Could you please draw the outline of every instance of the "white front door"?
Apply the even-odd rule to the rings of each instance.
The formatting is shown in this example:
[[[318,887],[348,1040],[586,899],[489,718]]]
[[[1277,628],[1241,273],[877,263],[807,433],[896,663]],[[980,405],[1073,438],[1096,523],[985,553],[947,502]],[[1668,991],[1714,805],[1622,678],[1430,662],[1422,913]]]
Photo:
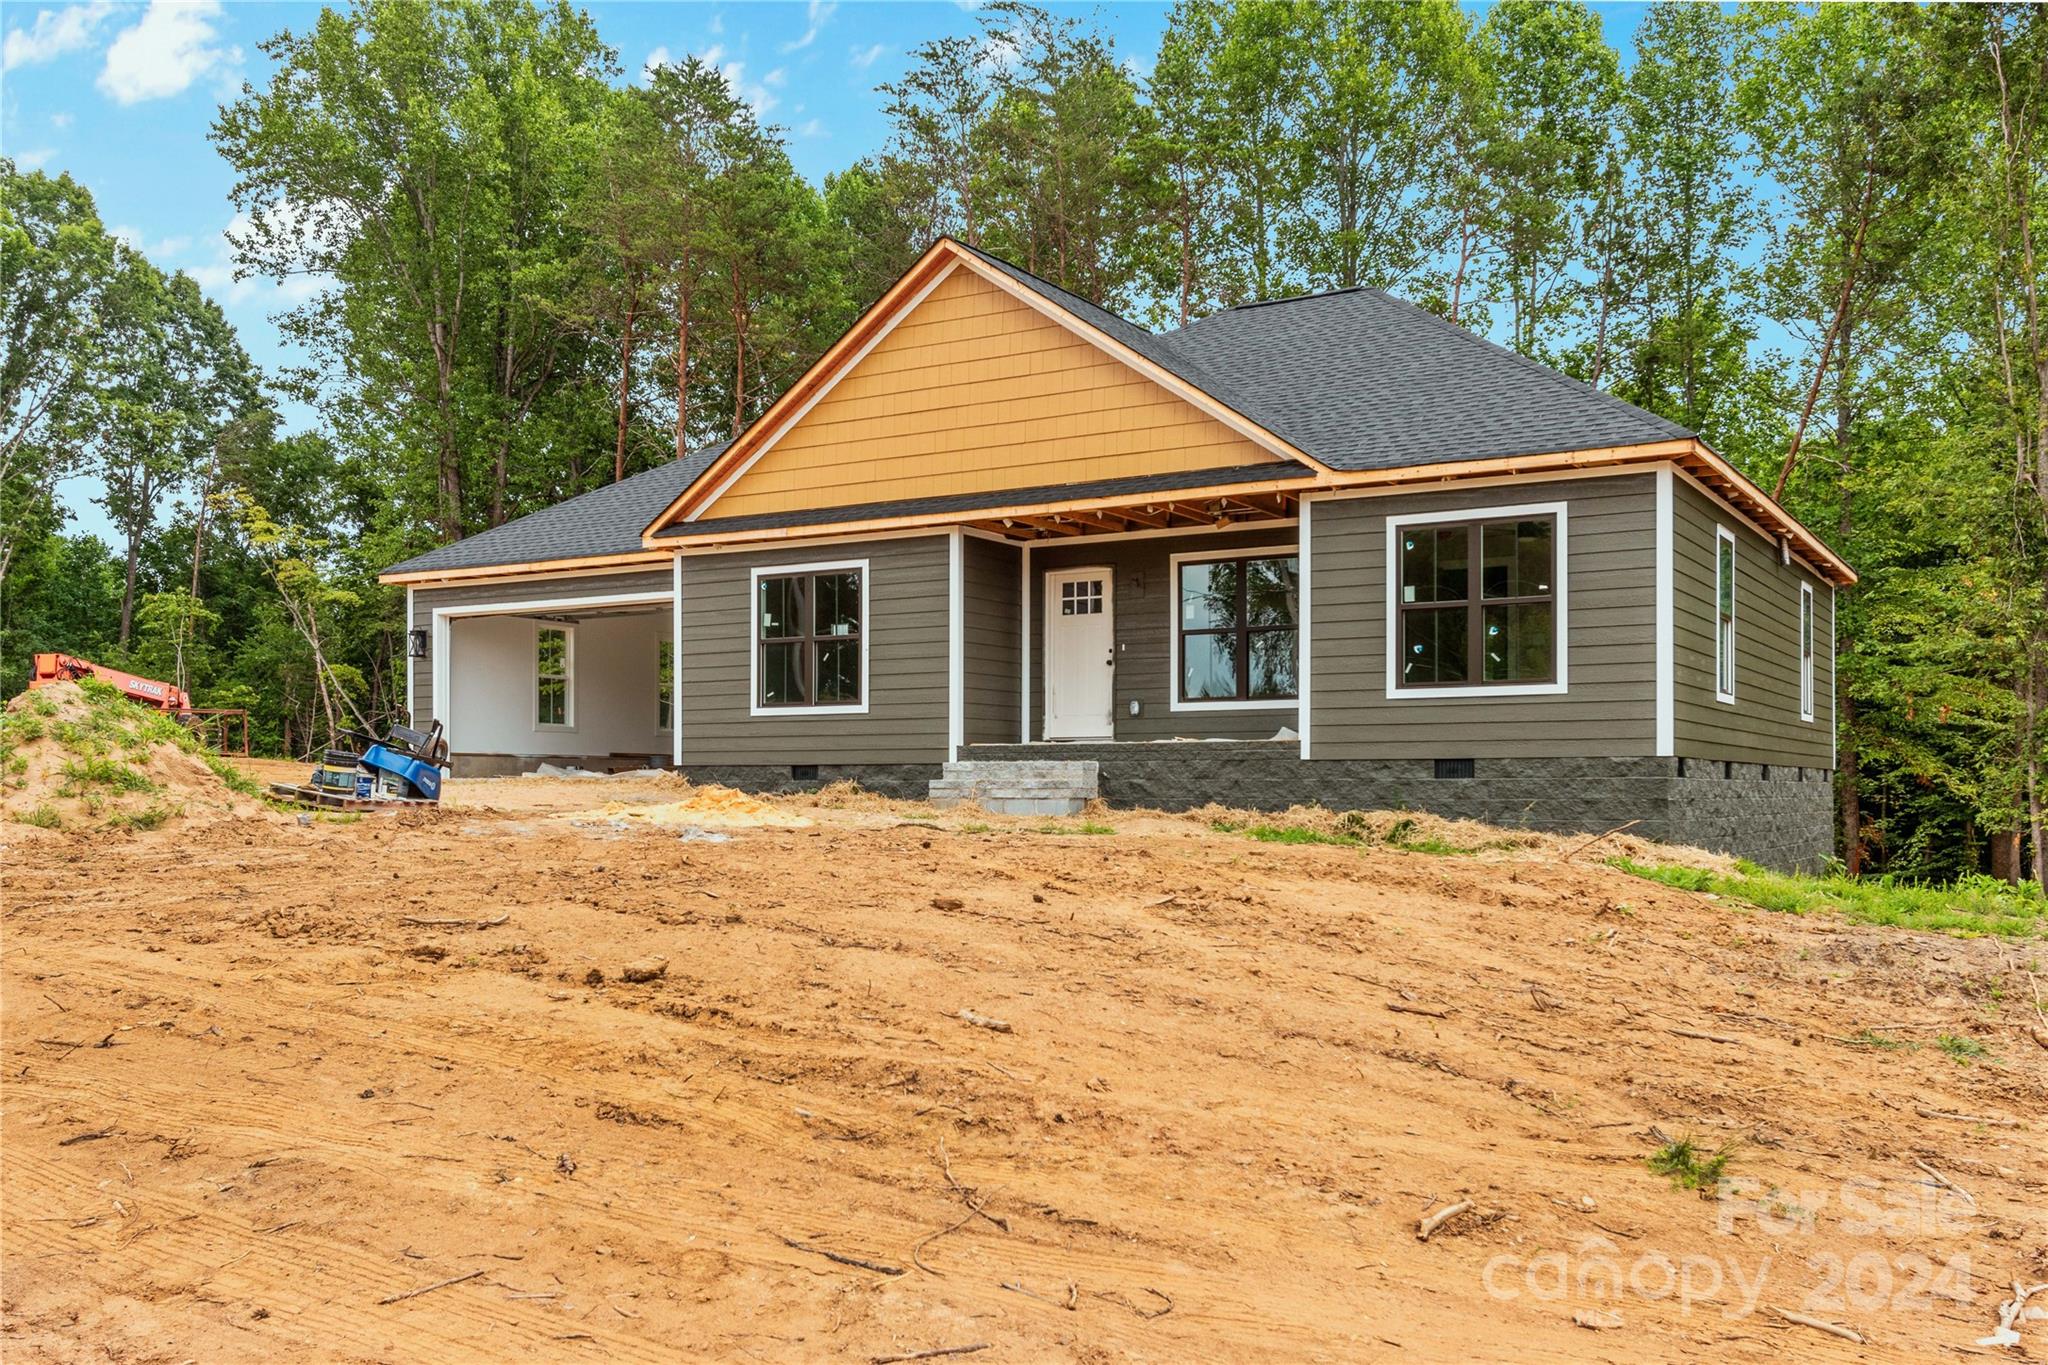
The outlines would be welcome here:
[[[1108,739],[1113,736],[1115,641],[1112,594],[1113,574],[1107,567],[1049,571],[1045,577],[1045,706],[1043,737],[1048,740]]]

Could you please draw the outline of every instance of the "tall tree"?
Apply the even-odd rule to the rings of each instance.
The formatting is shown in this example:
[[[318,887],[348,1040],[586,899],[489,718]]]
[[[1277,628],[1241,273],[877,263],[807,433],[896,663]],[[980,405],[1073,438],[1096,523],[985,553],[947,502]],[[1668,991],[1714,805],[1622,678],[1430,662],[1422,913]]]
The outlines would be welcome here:
[[[20,173],[12,159],[0,158],[0,585],[32,525],[52,521],[51,488],[76,466],[80,448],[74,415],[99,352],[105,293],[115,269],[115,243],[100,223],[90,193],[65,174],[53,179],[38,172]]]
[[[467,484],[485,483],[491,524],[507,515],[511,460],[529,418],[562,371],[563,321],[543,303],[565,289],[564,264],[581,258],[565,241],[581,231],[567,218],[612,60],[585,15],[560,3],[543,8],[523,0],[372,0],[351,12],[324,11],[305,35],[284,30],[263,45],[276,67],[264,90],[246,89],[215,122],[214,142],[236,173],[233,196],[248,225],[234,240],[240,269],[276,277],[310,275],[332,283],[321,299],[288,315],[284,329],[310,347],[326,368],[332,425],[395,450],[410,479],[426,474],[433,526],[444,541],[476,528]]]
[[[1764,273],[1765,305],[1782,324],[1805,331],[1814,347],[1788,444],[1775,471],[1753,470],[1779,496],[1832,530],[1838,543],[1853,551],[1858,533],[1856,490],[1864,480],[1859,425],[1875,386],[1889,382],[1884,361],[1917,342],[1928,281],[1916,274],[1936,222],[1937,188],[1951,171],[1952,148],[1941,135],[1952,92],[1921,49],[1927,14],[1910,8],[1773,6],[1744,12],[1749,42],[1737,98],[1746,129],[1783,201],[1774,217]],[[1839,787],[1844,861],[1853,874],[1864,867],[1864,834],[1858,765],[1864,738],[1858,703],[1877,685],[1855,652],[1863,623],[1857,593],[1840,595],[1837,719],[1841,730]],[[1824,393],[1833,397],[1825,476],[1793,482],[1807,448],[1809,424]]]
[[[1613,136],[1612,114],[1620,89],[1618,57],[1604,40],[1597,17],[1577,0],[1502,0],[1489,11],[1477,37],[1482,58],[1491,66],[1496,115],[1483,156],[1486,188],[1492,198],[1486,226],[1493,248],[1489,273],[1495,294],[1506,298],[1511,346],[1525,354],[1544,359],[1558,353],[1563,333],[1579,309],[1583,287],[1577,269],[1585,223],[1602,182],[1603,156]]]

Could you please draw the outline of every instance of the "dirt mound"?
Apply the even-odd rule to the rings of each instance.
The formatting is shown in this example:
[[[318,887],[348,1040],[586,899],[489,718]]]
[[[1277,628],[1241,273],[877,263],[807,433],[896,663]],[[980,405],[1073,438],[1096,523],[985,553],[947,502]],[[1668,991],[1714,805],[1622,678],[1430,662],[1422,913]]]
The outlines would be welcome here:
[[[184,818],[249,818],[266,814],[253,784],[223,761],[203,752],[195,736],[169,716],[130,703],[102,683],[64,682],[23,693],[9,702],[0,723],[0,814],[8,824],[59,830],[99,828],[147,830]]]
[[[768,801],[719,785],[692,786],[684,798],[664,803],[642,804],[614,800],[597,809],[575,812],[567,817],[573,824],[603,823],[626,827],[641,825],[658,827],[795,828],[811,825],[809,818],[787,812]]]

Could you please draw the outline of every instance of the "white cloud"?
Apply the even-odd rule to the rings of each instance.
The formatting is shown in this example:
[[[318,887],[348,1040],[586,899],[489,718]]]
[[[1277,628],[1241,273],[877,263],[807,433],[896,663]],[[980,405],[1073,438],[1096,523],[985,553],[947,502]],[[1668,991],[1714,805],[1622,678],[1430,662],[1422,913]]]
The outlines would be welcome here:
[[[103,92],[122,105],[178,95],[203,77],[228,71],[241,63],[241,49],[216,44],[215,22],[222,11],[218,0],[152,0],[140,21],[118,34],[110,46],[98,84]]]
[[[769,87],[779,89],[785,86],[787,82],[787,69],[778,67],[769,71],[763,78],[763,84]]]
[[[98,28],[113,10],[113,5],[105,0],[38,11],[31,28],[9,28],[0,47],[0,70],[10,71],[19,66],[47,63],[63,55],[89,46]]]
[[[643,82],[651,82],[655,69],[671,64],[670,50],[663,44],[651,50],[643,63],[642,72]]]
[[[50,122],[53,127],[61,131],[70,127],[74,120],[74,114],[67,112],[61,112],[50,115]]]
[[[888,50],[885,44],[876,43],[865,48],[857,47],[850,49],[850,63],[856,69],[865,70],[871,67]]]
[[[830,135],[821,119],[814,117],[808,120],[795,130],[798,137],[809,138],[829,138]]]
[[[779,70],[770,72],[764,82],[750,82],[746,79],[744,62],[734,60],[719,67],[720,72],[736,97],[749,106],[757,118],[763,117],[780,102],[769,88],[769,82],[780,84]]]
[[[710,19],[707,27],[709,32],[715,35],[724,33],[724,25],[722,13],[714,12]]]
[[[239,239],[253,235],[257,227],[251,215],[238,211],[215,241],[212,259],[185,268],[185,272],[217,301],[230,306],[265,297],[287,307],[306,302],[322,292],[330,282],[329,276],[319,274],[291,275],[280,281],[261,276],[237,278],[233,251]],[[332,224],[307,222],[296,205],[286,200],[270,208],[265,214],[266,224],[289,234],[299,231],[339,233],[342,229]],[[326,243],[330,249],[339,245],[338,240]],[[184,245],[184,239],[167,239]],[[124,229],[113,229],[118,236]]]
[[[808,48],[816,39],[837,8],[836,0],[809,0],[806,31],[797,39],[782,45],[780,50],[786,53]]]
[[[166,259],[180,253],[191,244],[191,237],[182,235],[170,235],[152,244],[147,242],[141,230],[129,225],[112,225],[107,230],[109,235],[145,257],[154,263],[160,264]]]
[[[725,51],[723,44],[713,44],[698,56],[704,64],[715,67],[719,66]]]
[[[55,155],[55,148],[42,147],[10,153],[18,168],[23,171],[31,171],[41,168]]]

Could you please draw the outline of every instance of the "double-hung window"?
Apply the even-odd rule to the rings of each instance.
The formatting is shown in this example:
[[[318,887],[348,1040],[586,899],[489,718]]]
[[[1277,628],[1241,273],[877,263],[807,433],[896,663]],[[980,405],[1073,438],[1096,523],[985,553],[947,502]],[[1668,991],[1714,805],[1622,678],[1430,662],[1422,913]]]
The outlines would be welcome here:
[[[1477,690],[1561,687],[1561,511],[1523,509],[1499,518],[1399,521],[1391,524],[1394,587],[1391,631],[1394,649],[1391,685],[1395,693],[1452,689]]]
[[[573,728],[573,632],[569,627],[542,623],[535,629],[535,723],[537,728]]]
[[[1800,707],[1801,720],[1809,722],[1815,720],[1815,597],[1811,584],[1801,582],[1799,592],[1799,624],[1800,646],[1799,669]]]
[[[1716,700],[1732,704],[1736,699],[1736,542],[1733,534],[1723,527],[1716,527]]]
[[[1175,706],[1284,703],[1296,700],[1298,688],[1299,560],[1288,553],[1175,560],[1177,660]]]
[[[854,711],[865,709],[866,618],[865,567],[864,563],[754,571],[755,712]]]

